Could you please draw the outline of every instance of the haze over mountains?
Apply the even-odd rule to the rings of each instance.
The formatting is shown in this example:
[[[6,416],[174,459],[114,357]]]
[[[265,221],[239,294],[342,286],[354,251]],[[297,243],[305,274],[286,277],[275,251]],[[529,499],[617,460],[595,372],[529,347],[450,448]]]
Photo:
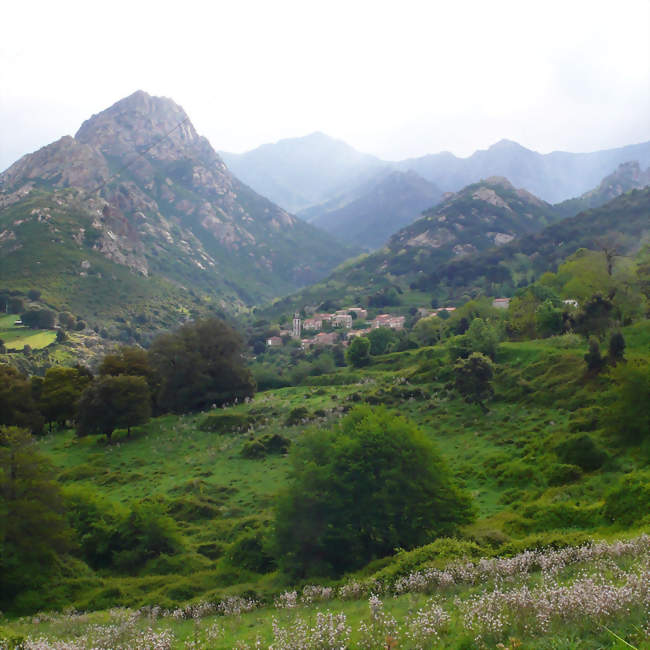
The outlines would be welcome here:
[[[244,154],[222,154],[225,161],[237,175],[256,190],[290,211],[330,232],[365,248],[377,248],[382,237],[417,219],[421,210],[434,204],[420,206],[423,198],[421,182],[415,184],[411,175],[412,192],[405,191],[406,178],[401,182],[399,211],[386,205],[386,213],[381,219],[384,225],[378,230],[367,213],[368,207],[380,212],[383,201],[376,196],[384,191],[378,187],[390,171],[413,172],[434,186],[424,192],[429,196],[436,190],[440,192],[455,192],[468,185],[493,176],[505,177],[516,187],[523,188],[552,204],[573,198],[591,190],[619,165],[631,161],[638,161],[643,170],[650,165],[650,142],[590,153],[555,152],[541,155],[509,140],[503,140],[466,158],[460,158],[446,152],[396,162],[382,161],[376,157],[360,153],[342,142],[318,133],[300,138],[286,139],[273,144],[267,144]],[[373,242],[367,233],[376,233]],[[388,212],[394,215],[392,222]]]
[[[71,287],[96,273],[120,274],[106,269],[106,261],[130,270],[135,277],[156,276],[171,284],[204,291],[230,308],[274,297],[320,278],[350,254],[349,250],[244,185],[230,172],[206,139],[198,135],[183,109],[171,100],[138,91],[84,122],[75,137],[66,136],[32,154],[26,155],[0,175],[0,252],[4,282],[26,282],[24,268],[31,268],[30,284],[46,287],[62,272],[73,276],[65,283]],[[74,251],[73,258],[62,263]]]

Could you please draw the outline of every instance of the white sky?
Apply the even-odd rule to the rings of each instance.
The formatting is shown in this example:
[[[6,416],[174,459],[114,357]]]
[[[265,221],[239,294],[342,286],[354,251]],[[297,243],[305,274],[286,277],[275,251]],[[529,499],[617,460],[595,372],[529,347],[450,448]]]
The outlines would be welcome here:
[[[650,140],[650,0],[543,0],[492,1],[432,0],[305,0],[121,1],[24,0],[3,3],[0,13],[0,170],[22,155],[78,129],[83,120],[137,89],[172,98],[184,107],[200,134],[206,135],[217,150],[242,151],[282,138],[322,131],[359,149],[391,160],[448,150],[464,156],[506,137],[538,151],[589,151]]]

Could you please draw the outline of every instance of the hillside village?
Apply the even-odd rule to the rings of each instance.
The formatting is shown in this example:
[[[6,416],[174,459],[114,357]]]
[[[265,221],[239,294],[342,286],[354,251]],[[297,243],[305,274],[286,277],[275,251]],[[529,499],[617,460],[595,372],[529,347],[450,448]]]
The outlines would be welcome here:
[[[369,312],[366,308],[355,306],[328,313],[313,313],[304,319],[297,311],[294,315],[291,330],[285,329],[280,329],[279,334],[267,338],[266,343],[267,347],[280,347],[290,340],[299,340],[302,348],[307,349],[318,346],[328,346],[340,344],[346,347],[353,338],[366,335],[374,329],[385,328],[396,330],[404,330],[407,316],[388,313],[381,313],[368,320]],[[448,306],[434,309],[422,307],[416,309],[417,319],[440,315],[441,311],[450,314],[455,311],[455,307]],[[511,298],[502,298],[493,299],[492,306],[496,308],[507,309]]]

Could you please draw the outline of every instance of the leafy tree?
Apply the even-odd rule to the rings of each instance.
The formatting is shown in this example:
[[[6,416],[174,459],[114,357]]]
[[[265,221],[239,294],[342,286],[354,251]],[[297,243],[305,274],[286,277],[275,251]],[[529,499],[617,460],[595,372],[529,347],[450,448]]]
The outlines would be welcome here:
[[[611,317],[612,315],[613,305],[611,301],[600,294],[595,294],[584,304],[576,316],[575,325],[575,331],[586,337],[593,335],[601,338],[607,330],[611,327],[612,323]]]
[[[54,327],[56,320],[56,315],[53,311],[45,309],[29,309],[21,315],[21,319],[24,325],[34,329],[50,329]]]
[[[435,345],[441,341],[445,335],[446,329],[444,321],[438,316],[430,316],[421,319],[416,323],[413,329],[413,333],[417,340],[421,345],[428,346]]]
[[[359,368],[367,365],[370,361],[370,342],[368,338],[364,337],[355,337],[349,345],[346,356],[348,363],[354,367]]]
[[[156,337],[149,350],[149,358],[151,366],[161,379],[155,403],[171,411],[181,413],[208,408],[214,404],[220,405],[253,396],[255,389],[254,379],[249,369],[245,366],[243,356],[243,342],[237,333],[222,320],[216,318],[188,323],[175,332]]]
[[[391,414],[383,407],[356,407],[332,430],[316,430],[308,433],[291,448],[290,486],[280,499],[276,515],[275,543],[278,560],[284,569],[296,576],[336,574],[362,566],[372,559],[389,555],[396,547],[410,548],[426,543],[437,536],[452,534],[458,525],[471,520],[471,508],[468,499],[457,490],[445,465],[434,446],[412,422]]]
[[[144,378],[124,375],[101,377],[86,388],[80,397],[77,416],[77,435],[81,436],[97,434],[105,434],[109,440],[115,428],[126,428],[129,435],[131,427],[146,423],[151,416],[151,398],[148,386]]]
[[[483,403],[493,395],[493,390],[491,382],[494,373],[492,361],[484,355],[475,351],[466,359],[459,359],[454,367],[455,383],[455,387],[468,403],[477,403],[485,413],[488,409]]]
[[[499,335],[495,327],[485,321],[481,318],[477,316],[471,323],[466,335],[472,352],[479,352],[487,356],[492,359],[495,357],[499,340]]]
[[[56,342],[59,343],[63,343],[67,341],[68,340],[68,336],[67,335],[63,329],[58,329],[56,335]]]
[[[40,299],[41,295],[41,291],[36,289],[33,289],[29,290],[27,295],[29,299],[33,301],[37,301]]]
[[[619,331],[612,333],[609,343],[609,352],[608,354],[610,362],[614,365],[619,362],[624,360],[625,341],[622,332]]]
[[[75,416],[78,402],[82,393],[92,379],[77,368],[71,368],[54,366],[46,371],[40,392],[39,400],[39,408],[51,430],[53,421],[61,427],[65,425],[66,420],[72,420]]]
[[[7,307],[9,312],[13,314],[18,314],[22,312],[25,308],[25,302],[24,298],[18,296],[14,296],[9,298]]]
[[[30,381],[16,369],[10,366],[0,364],[0,425],[7,425],[23,427],[37,434],[43,432],[43,418],[38,411],[37,405],[32,394],[32,387]]]
[[[64,510],[60,490],[54,479],[54,472],[47,460],[38,452],[33,439],[27,430],[16,427],[0,427],[0,603],[4,609],[12,607],[16,595],[27,588],[35,588],[42,584],[55,567],[57,554],[66,552],[71,547],[71,535],[63,514]]]
[[[589,347],[588,352],[583,356],[587,366],[588,373],[597,374],[604,367],[605,361],[602,357],[600,350],[600,346],[598,340],[594,337],[589,338]]]
[[[69,312],[60,312],[58,315],[58,321],[60,326],[66,329],[71,329],[75,326],[76,321],[75,317]]]
[[[650,390],[650,363],[646,360],[637,358],[616,366],[611,372],[614,383],[611,395],[611,402],[604,410],[604,420],[608,430],[622,440],[633,443],[640,443],[650,438]]]
[[[370,355],[375,356],[385,354],[388,350],[395,337],[395,332],[390,328],[384,327],[380,327],[371,330],[366,337],[370,342]]]
[[[527,291],[522,294],[514,297],[510,302],[507,317],[508,317],[507,328],[509,335],[516,339],[531,339],[535,338],[536,332],[536,313],[540,302],[531,291]]]
[[[157,374],[150,364],[150,359],[148,353],[141,348],[129,346],[121,346],[115,353],[109,354],[104,357],[98,369],[99,376],[118,376],[123,375],[143,377],[146,381],[153,397],[156,393],[160,384],[160,380]]]
[[[563,333],[564,327],[564,321],[563,310],[555,306],[551,300],[546,300],[538,306],[535,312],[535,328],[538,335],[544,338]]]

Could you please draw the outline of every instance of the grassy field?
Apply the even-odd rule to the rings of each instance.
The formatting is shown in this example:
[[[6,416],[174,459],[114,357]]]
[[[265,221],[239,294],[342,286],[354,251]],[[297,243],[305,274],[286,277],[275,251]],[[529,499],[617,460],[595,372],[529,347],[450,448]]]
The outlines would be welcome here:
[[[494,396],[487,413],[460,400],[451,386],[452,373],[444,348],[422,348],[380,357],[360,373],[343,369],[331,375],[306,379],[322,385],[304,385],[258,393],[249,403],[195,415],[158,417],[127,435],[125,431],[115,431],[111,445],[102,437],[77,438],[72,430],[44,436],[38,446],[51,460],[66,491],[92,492],[125,509],[143,500],[157,504],[174,518],[182,534],[182,548],[176,555],[160,556],[129,575],[110,570],[94,571],[79,561],[71,562],[64,580],[48,589],[48,610],[71,606],[82,612],[120,607],[139,608],[154,605],[172,612],[185,604],[206,601],[216,604],[236,595],[262,603],[255,611],[224,617],[208,611],[195,620],[115,612],[46,618],[36,627],[13,621],[10,628],[21,634],[45,633],[64,638],[66,629],[82,632],[93,622],[119,625],[120,616],[132,622],[131,633],[151,626],[160,633],[169,627],[175,639],[170,647],[236,647],[238,641],[254,644],[258,635],[263,648],[273,641],[272,621],[297,630],[296,615],[315,626],[318,610],[344,613],[354,647],[385,647],[365,644],[358,626],[369,618],[368,591],[354,600],[329,599],[326,603],[289,610],[270,607],[279,594],[306,586],[292,585],[274,568],[272,559],[263,571],[251,567],[242,548],[252,537],[259,541],[258,552],[268,554],[276,497],[287,483],[288,459],[284,454],[247,459],[242,453],[249,441],[274,433],[296,442],[308,427],[328,427],[357,403],[382,404],[417,423],[441,452],[459,485],[472,495],[477,519],[459,532],[461,541],[444,548],[379,559],[357,574],[322,583],[336,589],[349,582],[378,579],[382,585],[407,570],[424,569],[467,556],[511,556],[531,547],[560,547],[589,540],[627,537],[650,530],[650,517],[641,515],[632,525],[609,520],[604,514],[609,492],[624,478],[646,471],[649,446],[620,446],[592,417],[609,390],[607,376],[585,376],[585,342],[577,337],[501,344],[498,354]],[[610,634],[603,619],[562,624],[558,618],[549,629],[536,631],[517,620],[488,641],[515,648],[525,638],[524,648],[622,647],[613,632],[644,647],[643,616],[633,607],[631,613],[614,617]],[[449,617],[436,644],[419,646],[406,640],[406,630],[431,593],[381,594],[385,609],[400,623],[401,644],[387,647],[476,647],[476,631],[467,627],[464,613],[474,598],[483,597],[486,584],[461,585],[446,591],[433,590]],[[569,437],[587,434],[604,455],[598,468],[579,468],[561,459],[558,450]],[[650,324],[643,322],[624,330],[629,356],[648,356]],[[584,569],[622,584],[623,569],[648,570],[646,551],[618,568],[598,564]],[[239,416],[244,428],[219,433],[203,430],[204,420],[215,413]],[[537,572],[515,581],[498,582],[502,587],[540,587],[556,577]],[[44,595],[27,593],[17,607],[27,610]],[[560,576],[567,584],[585,575],[569,572]],[[295,424],[287,423],[297,408],[304,408]],[[346,376],[350,383],[338,384]]]
[[[26,344],[35,350],[44,348],[53,343],[56,339],[56,332],[52,330],[43,330],[31,329],[27,327],[14,325],[19,316],[14,314],[0,316],[0,340],[4,341],[6,347],[11,349],[22,350]]]

